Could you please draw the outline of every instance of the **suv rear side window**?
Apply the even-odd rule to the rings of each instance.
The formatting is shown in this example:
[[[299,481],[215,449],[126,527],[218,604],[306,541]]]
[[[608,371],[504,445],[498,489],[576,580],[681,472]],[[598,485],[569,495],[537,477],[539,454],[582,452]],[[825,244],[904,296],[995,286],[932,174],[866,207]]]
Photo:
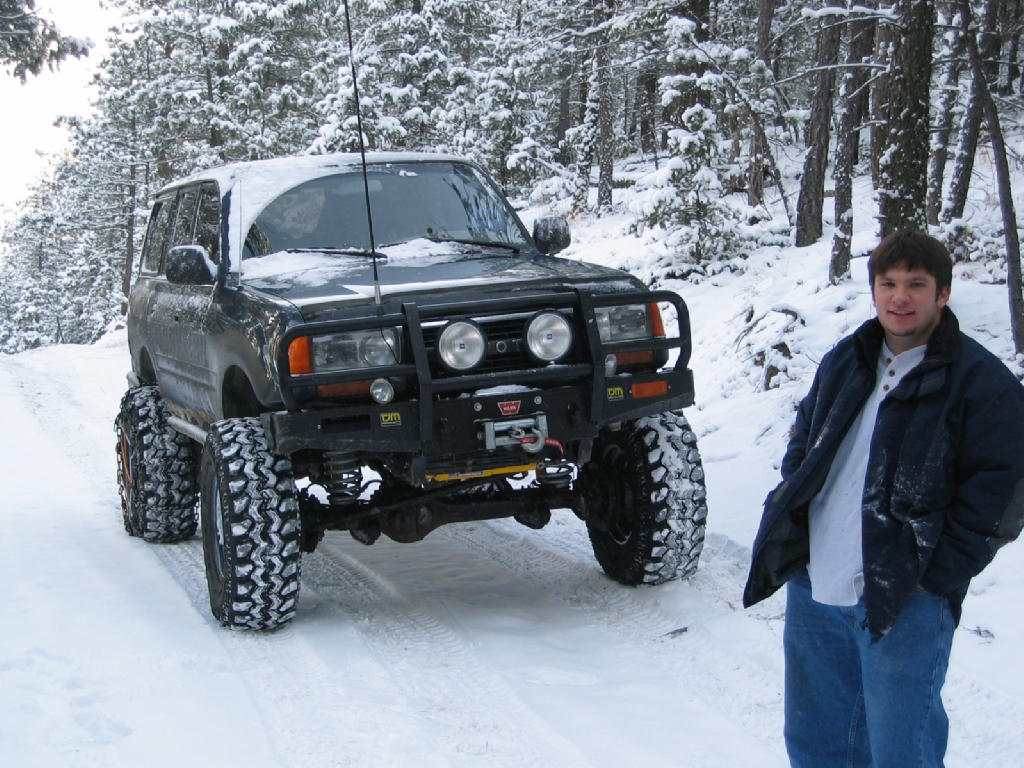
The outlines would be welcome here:
[[[144,247],[142,267],[142,273],[157,274],[161,268],[166,247],[168,223],[175,208],[175,198],[173,197],[157,201],[152,214]]]

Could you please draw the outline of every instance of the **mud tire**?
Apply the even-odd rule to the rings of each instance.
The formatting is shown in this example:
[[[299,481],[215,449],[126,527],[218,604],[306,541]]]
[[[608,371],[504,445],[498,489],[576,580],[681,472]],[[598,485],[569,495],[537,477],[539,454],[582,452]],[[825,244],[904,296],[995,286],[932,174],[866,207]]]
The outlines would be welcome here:
[[[597,514],[587,526],[596,559],[609,577],[625,585],[658,584],[688,576],[696,570],[703,546],[707,511],[704,473],[694,434],[682,413],[669,412],[623,424],[622,431],[603,433],[595,444],[594,459],[582,468],[579,480],[588,505]]]
[[[204,444],[200,473],[203,544],[211,610],[215,618],[226,627],[245,630],[273,630],[290,622],[295,615],[299,593],[301,530],[299,508],[290,461],[271,453],[267,437],[259,420],[255,418],[235,418],[213,423]]]
[[[129,534],[153,543],[173,543],[191,538],[196,533],[196,447],[192,440],[172,429],[167,423],[167,413],[157,387],[147,386],[130,389],[122,399],[119,412],[115,420],[117,472],[124,527]]]

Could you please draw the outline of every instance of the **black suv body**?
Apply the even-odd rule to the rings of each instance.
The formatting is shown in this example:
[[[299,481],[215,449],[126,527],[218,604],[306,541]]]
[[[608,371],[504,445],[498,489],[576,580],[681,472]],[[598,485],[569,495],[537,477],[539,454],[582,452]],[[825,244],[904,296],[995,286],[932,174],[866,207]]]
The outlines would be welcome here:
[[[556,508],[570,508],[586,522],[600,564],[621,583],[656,583],[688,574],[697,566],[706,514],[702,471],[693,434],[679,410],[694,401],[686,304],[672,292],[652,292],[627,273],[553,256],[569,242],[568,226],[558,216],[539,219],[531,235],[482,169],[459,158],[424,154],[370,154],[364,170],[358,155],[288,158],[224,166],[168,186],[156,198],[127,315],[133,374],[117,421],[119,470],[125,527],[151,541],[175,541],[195,534],[198,492],[212,611],[225,625],[261,629],[277,627],[294,616],[301,558],[331,529],[348,530],[365,545],[384,534],[402,543],[420,540],[440,524],[506,517],[539,529]]]

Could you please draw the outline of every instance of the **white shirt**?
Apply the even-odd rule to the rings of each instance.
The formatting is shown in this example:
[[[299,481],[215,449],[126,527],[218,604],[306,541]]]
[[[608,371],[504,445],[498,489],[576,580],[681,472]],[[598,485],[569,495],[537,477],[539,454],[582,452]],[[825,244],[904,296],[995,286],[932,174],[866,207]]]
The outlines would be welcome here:
[[[809,503],[810,560],[808,570],[812,585],[812,597],[816,602],[837,606],[856,605],[863,592],[862,518],[863,496],[871,443],[880,403],[896,387],[905,375],[924,359],[926,345],[917,346],[897,356],[883,343],[877,364],[876,386],[842,441],[822,489]]]

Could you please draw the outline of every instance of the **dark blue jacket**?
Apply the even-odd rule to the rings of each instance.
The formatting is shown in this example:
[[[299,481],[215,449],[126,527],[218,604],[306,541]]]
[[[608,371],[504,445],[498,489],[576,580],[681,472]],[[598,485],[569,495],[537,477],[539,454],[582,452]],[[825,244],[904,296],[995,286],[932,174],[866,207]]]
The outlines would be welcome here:
[[[1024,525],[1024,388],[1000,360],[962,333],[953,314],[947,307],[928,343],[925,357],[881,403],[871,441],[862,512],[865,611],[875,641],[891,628],[909,595],[918,586],[949,599],[957,622],[969,582],[990,562],[998,548],[1016,538]],[[806,566],[809,558],[808,503],[821,489],[842,440],[873,389],[884,330],[875,318],[841,341],[823,359],[810,390],[798,409],[795,428],[782,465],[782,482],[767,497],[743,600],[748,607],[768,597]]]

